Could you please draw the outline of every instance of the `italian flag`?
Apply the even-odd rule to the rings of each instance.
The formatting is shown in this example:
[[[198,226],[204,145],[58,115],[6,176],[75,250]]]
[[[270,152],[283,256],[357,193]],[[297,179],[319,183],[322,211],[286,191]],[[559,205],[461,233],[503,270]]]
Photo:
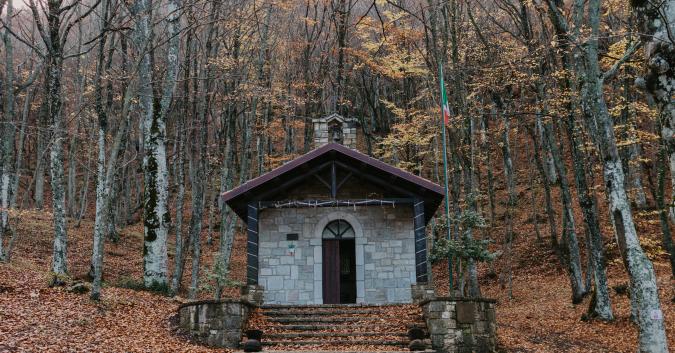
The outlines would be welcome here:
[[[441,104],[443,119],[443,124],[444,127],[448,125],[449,124],[450,112],[447,96],[445,88],[443,73],[442,66],[440,69],[440,78],[441,100],[442,98]]]

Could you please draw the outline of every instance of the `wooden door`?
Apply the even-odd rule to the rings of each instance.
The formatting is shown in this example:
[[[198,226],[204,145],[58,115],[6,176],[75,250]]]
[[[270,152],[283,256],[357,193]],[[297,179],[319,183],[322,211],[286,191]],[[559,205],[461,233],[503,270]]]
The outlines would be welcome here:
[[[323,292],[323,304],[340,304],[340,240],[324,239],[322,243],[323,253],[323,276],[322,280]]]

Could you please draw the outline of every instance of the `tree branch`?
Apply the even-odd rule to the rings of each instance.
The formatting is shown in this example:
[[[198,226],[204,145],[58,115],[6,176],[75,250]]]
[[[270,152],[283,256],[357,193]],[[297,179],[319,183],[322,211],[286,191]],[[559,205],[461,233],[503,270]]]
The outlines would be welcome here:
[[[623,56],[612,65],[612,67],[602,74],[601,80],[604,81],[609,79],[613,77],[621,66],[628,60],[632,57],[632,56],[643,44],[642,40],[638,40],[638,41],[632,44],[625,52]]]

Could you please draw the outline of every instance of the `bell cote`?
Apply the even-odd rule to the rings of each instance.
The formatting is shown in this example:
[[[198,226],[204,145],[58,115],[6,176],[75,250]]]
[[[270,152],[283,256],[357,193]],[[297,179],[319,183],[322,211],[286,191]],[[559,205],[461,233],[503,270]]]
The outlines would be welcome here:
[[[356,149],[356,142],[357,120],[352,118],[345,118],[336,113],[320,118],[312,119],[314,130],[314,149],[330,143],[339,143],[351,149]]]

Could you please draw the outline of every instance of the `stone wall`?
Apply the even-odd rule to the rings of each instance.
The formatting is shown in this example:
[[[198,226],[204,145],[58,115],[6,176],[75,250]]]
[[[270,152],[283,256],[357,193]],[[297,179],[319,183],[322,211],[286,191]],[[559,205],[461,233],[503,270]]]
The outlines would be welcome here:
[[[437,298],[421,302],[424,315],[432,343],[433,348],[439,352],[446,353],[490,353],[496,351],[496,332],[495,309],[496,300],[477,298]]]
[[[242,330],[246,323],[250,309],[249,304],[238,300],[221,300],[219,301],[201,301],[184,304],[179,307],[180,328],[190,335],[200,343],[212,346],[221,347],[234,348],[238,347],[242,337]]]
[[[357,128],[355,119],[346,119],[336,114],[331,115],[323,118],[313,119],[314,135],[314,148],[317,148],[332,142],[329,133],[329,127],[331,123],[339,123],[342,128],[342,136],[343,140],[342,144],[347,147],[352,149],[356,149],[357,137]]]
[[[259,214],[259,283],[264,289],[264,302],[272,304],[323,304],[322,281],[322,231],[331,220],[344,219],[353,226],[355,233],[357,302],[375,304],[411,302],[411,285],[416,281],[415,270],[413,218],[411,204],[394,206],[331,207],[266,209]],[[298,240],[287,240],[287,234],[298,234]]]

